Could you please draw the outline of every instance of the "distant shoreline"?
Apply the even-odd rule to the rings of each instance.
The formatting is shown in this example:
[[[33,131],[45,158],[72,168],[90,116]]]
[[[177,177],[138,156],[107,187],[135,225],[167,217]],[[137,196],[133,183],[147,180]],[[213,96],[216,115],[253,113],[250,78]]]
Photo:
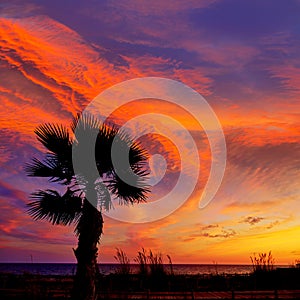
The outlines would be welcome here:
[[[17,275],[27,274],[52,275],[74,275],[76,271],[76,263],[0,263],[0,273],[9,273]],[[197,275],[198,274],[247,274],[253,272],[253,266],[248,264],[243,265],[231,264],[172,264],[172,271],[175,274]],[[109,263],[99,263],[98,265],[100,274],[107,275],[117,272],[120,265],[117,263],[107,264]],[[139,271],[139,264],[130,264],[130,269],[132,274],[137,274]],[[171,266],[167,264],[162,265],[167,272],[171,272]],[[273,268],[288,268],[288,266],[278,265]]]

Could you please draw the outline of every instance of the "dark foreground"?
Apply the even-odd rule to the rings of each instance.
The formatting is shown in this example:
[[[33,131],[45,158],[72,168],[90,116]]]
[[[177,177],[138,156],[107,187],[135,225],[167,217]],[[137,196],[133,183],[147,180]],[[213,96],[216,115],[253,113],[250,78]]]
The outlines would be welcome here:
[[[125,275],[119,274],[99,275],[97,282],[98,294],[98,299],[190,299],[296,299],[300,299],[300,269],[283,269],[266,273],[262,273],[239,275],[213,274],[205,275],[201,274],[197,275],[176,275],[156,274],[156,276]],[[72,288],[73,280],[73,276],[56,276],[25,274],[21,275],[5,274],[0,274],[0,299],[22,299],[26,300],[57,299],[69,299],[70,292]]]

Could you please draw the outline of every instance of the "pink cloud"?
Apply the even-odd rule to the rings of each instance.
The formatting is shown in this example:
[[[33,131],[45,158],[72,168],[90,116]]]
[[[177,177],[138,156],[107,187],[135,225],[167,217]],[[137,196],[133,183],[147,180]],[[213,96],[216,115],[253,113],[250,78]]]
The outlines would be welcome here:
[[[207,8],[221,0],[190,0],[184,1],[176,0],[172,1],[171,5],[167,1],[163,1],[155,0],[150,2],[146,0],[127,0],[122,2],[115,0],[108,0],[107,5],[110,9],[110,13],[117,17],[117,11],[120,10],[123,12],[126,11],[128,15],[128,13],[138,14],[142,16],[147,16],[151,15],[160,16],[174,14],[192,9],[203,9]],[[94,4],[91,9],[86,9],[84,13],[87,13],[95,18],[100,18],[101,6]]]

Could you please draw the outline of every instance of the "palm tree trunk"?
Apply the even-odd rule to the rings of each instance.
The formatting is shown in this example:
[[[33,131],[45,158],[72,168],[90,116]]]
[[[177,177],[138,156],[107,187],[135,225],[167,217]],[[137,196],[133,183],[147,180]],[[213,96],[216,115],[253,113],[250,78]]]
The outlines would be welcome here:
[[[84,199],[83,210],[79,223],[77,227],[79,233],[78,240],[78,245],[77,249],[73,249],[77,260],[77,267],[72,294],[72,300],[96,300],[96,287],[95,283],[98,270],[97,261],[98,249],[97,245],[101,237],[103,226],[103,221],[102,214],[86,199]]]

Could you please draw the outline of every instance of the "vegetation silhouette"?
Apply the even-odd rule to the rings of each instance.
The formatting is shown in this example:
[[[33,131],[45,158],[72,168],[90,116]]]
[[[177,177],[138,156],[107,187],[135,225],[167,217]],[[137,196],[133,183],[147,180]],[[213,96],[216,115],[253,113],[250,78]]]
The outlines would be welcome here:
[[[254,273],[263,272],[269,272],[274,270],[274,266],[275,260],[273,256],[271,251],[267,252],[269,253],[257,253],[259,254],[254,253],[253,256],[250,256],[250,259],[252,263]]]
[[[116,255],[114,256],[115,260],[119,263],[119,267],[117,271],[118,274],[127,275],[129,275],[131,272],[130,260],[127,255],[122,249],[118,248],[116,248]]]
[[[132,282],[129,280],[133,277],[130,275],[136,276],[139,283],[140,288],[144,287],[148,289],[150,288],[153,290],[163,290],[166,288],[168,281],[174,274],[172,262],[170,255],[165,255],[168,260],[168,264],[165,264],[164,257],[161,252],[155,253],[151,249],[147,250],[143,248],[138,252],[136,257],[134,258],[134,262],[137,266],[138,270],[137,274],[132,274],[131,271],[132,271],[131,267],[130,260],[125,252],[121,248],[116,248],[116,254],[114,257],[119,265],[117,269],[115,274],[122,277],[123,285],[127,290],[129,286],[132,287]],[[168,265],[169,270],[165,269]]]
[[[64,194],[52,189],[38,190],[32,193],[31,200],[28,205],[28,213],[36,220],[46,220],[55,225],[75,225],[75,232],[78,238],[78,245],[74,252],[77,262],[77,268],[72,295],[72,299],[85,300],[91,300],[96,299],[96,284],[98,245],[103,229],[103,223],[102,210],[109,210],[112,206],[112,197],[117,198],[120,204],[132,204],[146,201],[147,196],[150,190],[144,181],[148,174],[147,152],[138,142],[134,142],[130,136],[120,130],[116,126],[102,123],[91,115],[85,114],[74,117],[69,130],[66,126],[55,124],[44,124],[37,127],[35,131],[38,141],[48,150],[43,160],[35,158],[24,167],[28,176],[49,178],[50,182],[61,184],[65,189]],[[112,163],[111,152],[113,142],[117,142],[121,150],[120,155],[126,155],[130,157],[122,157],[130,164],[122,164],[117,171]],[[72,160],[73,155],[82,160],[80,172],[75,175]],[[125,174],[132,177],[129,185],[120,178],[119,174]],[[91,165],[96,166],[94,171]]]

